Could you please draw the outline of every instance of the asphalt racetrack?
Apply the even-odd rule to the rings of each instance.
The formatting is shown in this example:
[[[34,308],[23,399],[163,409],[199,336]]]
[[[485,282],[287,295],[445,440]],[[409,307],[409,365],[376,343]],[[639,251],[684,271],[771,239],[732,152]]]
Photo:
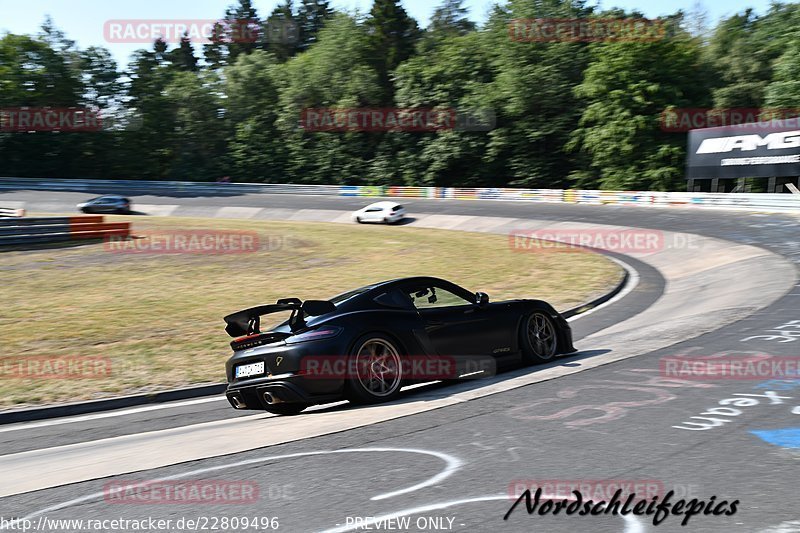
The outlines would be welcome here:
[[[727,354],[771,361],[800,356],[800,287],[796,284],[800,245],[796,216],[714,210],[470,201],[401,199],[415,224],[447,223],[459,230],[475,225],[506,231],[501,219],[526,219],[537,227],[591,224],[646,228],[672,236],[690,234],[693,245],[644,256],[615,255],[635,271],[634,281],[618,300],[572,321],[578,354],[552,364],[453,385],[432,384],[408,391],[394,404],[365,408],[340,404],[317,407],[295,418],[231,410],[224,398],[213,397],[76,417],[1,426],[0,518],[26,518],[32,530],[90,531],[86,524],[57,525],[58,520],[172,520],[169,531],[245,529],[221,518],[244,517],[260,521],[258,529],[294,532],[392,531],[591,532],[698,531],[708,532],[800,531],[797,485],[800,475],[800,380],[671,379],[663,373],[663,357]],[[682,527],[683,516],[668,516],[656,527],[651,516],[528,515],[522,503],[504,520],[521,488],[544,485],[559,495],[573,485],[609,497],[619,485],[646,497],[674,491],[673,499],[739,502],[735,515],[697,514]],[[334,215],[366,205],[363,198],[255,194],[188,197],[131,195],[135,207],[152,214],[219,216],[219,209],[256,208],[273,216],[310,210]],[[170,480],[221,480],[257,489],[257,497],[244,502],[127,504],[108,498],[108,484],[166,478]],[[92,195],[85,192],[10,191],[0,194],[0,203],[22,202],[29,211],[63,212]],[[0,522],[0,530],[23,524]]]

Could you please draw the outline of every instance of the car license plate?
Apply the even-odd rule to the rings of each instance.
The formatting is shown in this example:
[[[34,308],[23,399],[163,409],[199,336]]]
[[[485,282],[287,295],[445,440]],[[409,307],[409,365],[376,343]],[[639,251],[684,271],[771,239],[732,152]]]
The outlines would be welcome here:
[[[240,365],[235,368],[235,377],[238,378],[255,376],[265,374],[265,364],[262,360],[262,362]]]

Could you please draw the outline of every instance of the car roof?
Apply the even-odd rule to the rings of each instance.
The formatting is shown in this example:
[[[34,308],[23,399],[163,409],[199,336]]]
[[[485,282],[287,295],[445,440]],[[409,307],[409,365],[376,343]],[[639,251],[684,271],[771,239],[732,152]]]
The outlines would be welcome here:
[[[464,291],[469,291],[452,282],[439,278],[428,276],[417,276],[413,277],[399,278],[375,283],[361,288],[366,289],[360,296],[388,290],[400,286],[408,284],[432,284],[444,286],[456,287]]]
[[[373,207],[384,207],[386,208],[395,206],[400,204],[398,202],[390,201],[380,201],[368,205],[366,208]]]

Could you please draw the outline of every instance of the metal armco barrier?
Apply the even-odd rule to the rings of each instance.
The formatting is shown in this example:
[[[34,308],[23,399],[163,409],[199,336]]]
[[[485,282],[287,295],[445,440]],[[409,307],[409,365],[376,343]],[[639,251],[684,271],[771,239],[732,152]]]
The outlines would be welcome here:
[[[98,194],[170,194],[176,197],[187,196],[218,196],[246,194],[299,194],[362,197],[389,197],[431,199],[486,200],[613,205],[635,205],[653,207],[683,206],[690,207],[710,207],[759,211],[800,211],[800,195],[788,194],[719,193],[548,189],[427,187],[403,186],[317,185],[189,182],[161,181],[59,179],[0,178],[0,190],[44,190],[83,191]]]
[[[69,217],[41,217],[14,219],[0,219],[0,248],[7,246],[62,242],[80,239],[102,239],[112,236],[122,236],[126,237],[130,235],[130,223],[126,222],[118,223],[105,223],[103,216],[73,216]]]

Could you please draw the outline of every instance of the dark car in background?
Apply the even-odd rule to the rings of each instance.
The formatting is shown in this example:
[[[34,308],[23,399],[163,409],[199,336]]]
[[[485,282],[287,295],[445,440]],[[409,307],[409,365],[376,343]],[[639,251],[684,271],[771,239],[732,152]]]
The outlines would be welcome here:
[[[131,203],[130,199],[122,196],[114,195],[104,195],[90,200],[86,202],[78,204],[76,208],[85,213],[107,213],[126,214],[131,212]]]
[[[224,318],[234,354],[227,362],[228,398],[234,408],[264,410],[278,414],[297,414],[310,405],[346,399],[356,403],[378,403],[396,398],[404,384],[442,380],[449,381],[488,371],[492,373],[501,365],[528,365],[550,361],[558,355],[574,352],[570,325],[553,307],[544,301],[523,299],[489,303],[489,295],[479,292],[473,293],[449,281],[431,277],[413,277],[381,282],[345,293],[328,300],[302,300],[290,298],[236,312]],[[260,329],[261,316],[282,312],[291,314],[287,320],[266,331]],[[476,360],[483,370],[475,371]]]

